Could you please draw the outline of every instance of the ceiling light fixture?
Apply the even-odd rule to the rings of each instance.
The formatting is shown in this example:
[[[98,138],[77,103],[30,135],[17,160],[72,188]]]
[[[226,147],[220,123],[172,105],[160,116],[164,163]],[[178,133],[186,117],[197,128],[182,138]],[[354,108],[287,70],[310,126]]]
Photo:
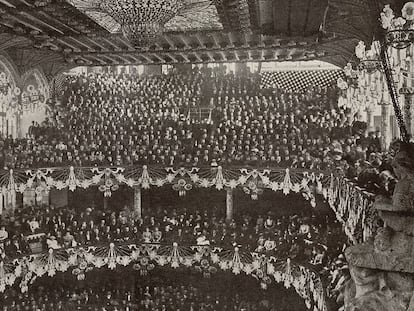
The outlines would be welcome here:
[[[157,38],[163,33],[165,24],[178,14],[178,13],[183,6],[182,0],[103,0],[100,5],[102,10],[111,16],[114,20],[120,24],[123,34],[134,46],[139,48],[146,47],[154,43]]]

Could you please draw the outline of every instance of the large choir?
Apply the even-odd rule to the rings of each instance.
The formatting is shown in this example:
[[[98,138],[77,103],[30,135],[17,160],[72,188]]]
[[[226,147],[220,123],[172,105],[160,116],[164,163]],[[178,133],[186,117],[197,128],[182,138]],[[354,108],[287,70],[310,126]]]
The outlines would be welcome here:
[[[196,166],[214,163],[221,165],[263,164],[268,166],[331,169],[338,166],[347,167],[357,164],[364,167],[364,162],[379,157],[381,150],[381,139],[378,131],[366,133],[363,122],[347,108],[338,106],[338,96],[336,88],[322,88],[311,85],[305,94],[299,94],[277,89],[273,92],[262,92],[259,87],[259,77],[255,74],[239,76],[203,70],[184,75],[176,74],[139,78],[132,75],[93,74],[68,77],[60,104],[53,103],[49,118],[40,124],[33,122],[25,139],[2,137],[3,151],[3,166],[9,168],[41,167],[71,165],[79,166],[151,164],[173,166]]]
[[[42,123],[33,122],[24,138],[16,139],[0,135],[0,164],[5,169],[69,166],[130,166],[134,165],[179,166],[239,166],[301,168],[323,171],[336,171],[371,191],[391,193],[395,180],[379,131],[367,132],[366,124],[349,109],[338,105],[338,95],[335,87],[323,88],[311,85],[303,95],[276,88],[273,92],[260,90],[259,76],[253,73],[237,76],[220,71],[195,68],[187,74],[171,73],[159,76],[139,77],[125,74],[117,75],[109,73],[68,76],[59,100],[49,102],[49,115]],[[85,208],[75,205],[65,208],[31,204],[16,208],[14,216],[2,219],[0,230],[0,255],[6,259],[50,249],[116,243],[150,243],[159,244],[176,242],[180,245],[210,245],[231,248],[240,247],[245,250],[290,259],[311,267],[338,284],[346,277],[341,253],[346,242],[340,226],[333,216],[310,211],[299,214],[280,215],[271,211],[261,213],[254,211],[239,213],[230,221],[221,214],[221,209],[213,206],[196,206],[192,209],[178,205],[165,208],[157,205],[139,218],[131,207],[106,210],[91,204]],[[58,302],[48,309],[34,305],[51,303],[47,293],[43,301],[32,301],[15,308],[16,297],[9,299],[10,305],[2,310],[62,310]],[[157,306],[149,294],[143,296],[138,310],[171,310],[161,305]],[[182,310],[217,310],[218,306],[192,308],[191,303]],[[82,291],[77,301],[83,301],[93,293]],[[171,295],[186,295],[175,287]],[[233,310],[267,310],[271,309],[238,308]]]

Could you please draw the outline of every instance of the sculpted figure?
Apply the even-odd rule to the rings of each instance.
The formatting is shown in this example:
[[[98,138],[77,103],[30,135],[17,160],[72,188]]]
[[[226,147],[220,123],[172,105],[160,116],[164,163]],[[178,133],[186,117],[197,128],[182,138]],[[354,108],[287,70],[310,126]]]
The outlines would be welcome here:
[[[397,272],[387,272],[365,268],[351,267],[350,271],[352,278],[344,289],[345,311],[352,311],[413,311],[409,307],[414,287],[414,281],[411,275]]]
[[[408,143],[399,143],[392,163],[393,169],[398,181],[395,186],[393,195],[391,199],[381,196],[376,197],[374,204],[375,208],[379,211],[380,216],[384,221],[387,226],[398,232],[403,232],[410,235],[414,235],[414,144]]]
[[[413,264],[414,250],[414,144],[408,143],[397,143],[392,165],[397,179],[392,198],[388,198],[384,196],[377,196],[375,200],[374,205],[384,223],[384,227],[378,230],[373,240],[357,245],[347,248],[347,258],[350,265],[351,279],[344,292],[345,311],[352,311],[362,310],[367,311],[414,311],[414,268]]]
[[[352,266],[350,266],[350,273],[355,285],[355,297],[353,298],[358,298],[368,293],[379,290],[380,286],[380,276],[378,271],[370,269]]]
[[[397,177],[398,181],[395,187],[392,204],[393,210],[397,211],[401,211],[414,212],[414,149],[412,144],[403,144],[400,149],[395,156],[392,164],[393,166],[394,172]]]

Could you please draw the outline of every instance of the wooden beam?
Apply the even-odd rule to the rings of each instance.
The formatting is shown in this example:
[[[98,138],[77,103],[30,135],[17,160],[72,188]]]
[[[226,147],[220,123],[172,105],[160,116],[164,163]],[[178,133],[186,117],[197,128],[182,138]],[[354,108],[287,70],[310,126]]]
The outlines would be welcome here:
[[[92,44],[96,46],[102,51],[109,51],[106,47],[102,45],[95,40],[94,39],[93,37],[85,37],[84,41],[85,40],[87,40]]]
[[[195,36],[201,48],[206,48],[206,47],[202,40],[200,39],[199,34],[196,34]]]
[[[128,50],[131,51],[136,51],[134,47],[130,44],[128,40],[122,36],[123,37],[117,37],[117,40],[124,44],[126,47],[127,45]]]
[[[211,61],[215,62],[214,61],[214,57],[210,54],[212,53],[208,52],[206,54],[210,60]]]
[[[229,41],[230,45],[227,46],[231,48],[232,48],[236,47],[235,46],[233,42],[232,35],[229,31],[227,34],[227,37]]]
[[[140,55],[139,53],[139,56],[147,60],[148,63],[154,63],[154,61],[145,55],[141,53]]]
[[[213,48],[220,48],[220,44],[219,46],[215,33],[212,33],[211,36],[213,40],[214,44]]]
[[[60,38],[57,38],[56,41],[59,42],[64,45],[68,47],[73,51],[79,54],[81,54],[81,50],[72,44]]]
[[[202,61],[202,59],[198,54],[197,52],[193,52],[192,54],[200,61]]]
[[[21,15],[23,15],[27,18],[48,28],[54,31],[55,32],[59,33],[60,35],[64,35],[64,32],[57,28],[44,21],[43,21],[32,14],[28,14],[27,12],[21,12]]]
[[[94,48],[90,47],[91,46],[87,44],[81,40],[77,40],[79,39],[73,37],[69,37],[70,39],[80,45],[85,47],[87,50],[92,52],[97,51]]]
[[[173,62],[179,63],[178,62],[178,60],[170,53],[166,53],[167,56],[173,60]]]
[[[152,53],[150,54],[154,56],[162,62],[162,63],[166,63],[165,59],[161,57],[158,53]]]
[[[183,57],[186,62],[190,62],[189,58],[184,54],[186,53],[182,53],[182,52],[178,54],[182,57]]]
[[[177,48],[174,43],[171,39],[167,34],[164,34],[163,38],[164,38],[166,42],[170,45],[170,50],[176,50]]]
[[[191,47],[188,43],[184,36],[181,34],[178,36],[183,43],[184,43],[185,47],[185,49],[191,49]]]
[[[108,38],[102,37],[103,42],[104,41],[114,48],[115,51],[120,51],[122,50],[118,47],[120,46],[115,45],[112,41],[107,39]]]

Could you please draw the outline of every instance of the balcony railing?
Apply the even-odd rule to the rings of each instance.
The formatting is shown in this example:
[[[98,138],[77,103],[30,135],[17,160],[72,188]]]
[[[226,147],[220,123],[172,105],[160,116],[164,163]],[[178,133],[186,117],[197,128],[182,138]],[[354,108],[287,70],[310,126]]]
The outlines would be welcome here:
[[[231,249],[209,246],[179,246],[176,242],[171,245],[153,244],[120,244],[110,243],[109,245],[93,246],[83,246],[74,248],[56,249],[50,249],[46,252],[12,259],[0,258],[0,293],[8,287],[18,283],[22,292],[26,292],[29,286],[36,278],[44,276],[53,277],[56,273],[70,271],[80,280],[85,278],[89,270],[105,267],[115,270],[117,266],[131,266],[144,276],[157,266],[168,267],[175,269],[180,267],[197,270],[205,276],[221,271],[228,271],[237,275],[243,273],[258,279],[263,289],[273,282],[281,283],[287,288],[293,288],[304,300],[307,307],[312,310],[327,311],[323,285],[318,273],[307,267],[293,263],[290,259],[280,260],[273,256],[244,251],[237,247]]]
[[[301,193],[315,207],[317,194],[323,195],[342,223],[346,234],[354,243],[366,240],[373,235],[376,229],[378,216],[372,206],[374,194],[368,192],[342,176],[331,173],[304,169],[235,167],[225,168],[220,166],[196,167],[182,167],[176,168],[144,165],[140,167],[136,166],[122,167],[63,167],[28,169],[18,169],[6,171],[0,171],[0,186],[3,194],[9,193],[13,196],[16,192],[22,193],[31,188],[38,196],[54,187],[59,190],[67,188],[71,191],[78,189],[85,189],[96,186],[107,198],[122,185],[134,188],[148,189],[166,186],[170,186],[182,195],[194,188],[214,188],[220,190],[241,188],[245,192],[251,195],[252,199],[256,199],[266,189],[274,191],[282,191],[286,196],[290,193]]]

